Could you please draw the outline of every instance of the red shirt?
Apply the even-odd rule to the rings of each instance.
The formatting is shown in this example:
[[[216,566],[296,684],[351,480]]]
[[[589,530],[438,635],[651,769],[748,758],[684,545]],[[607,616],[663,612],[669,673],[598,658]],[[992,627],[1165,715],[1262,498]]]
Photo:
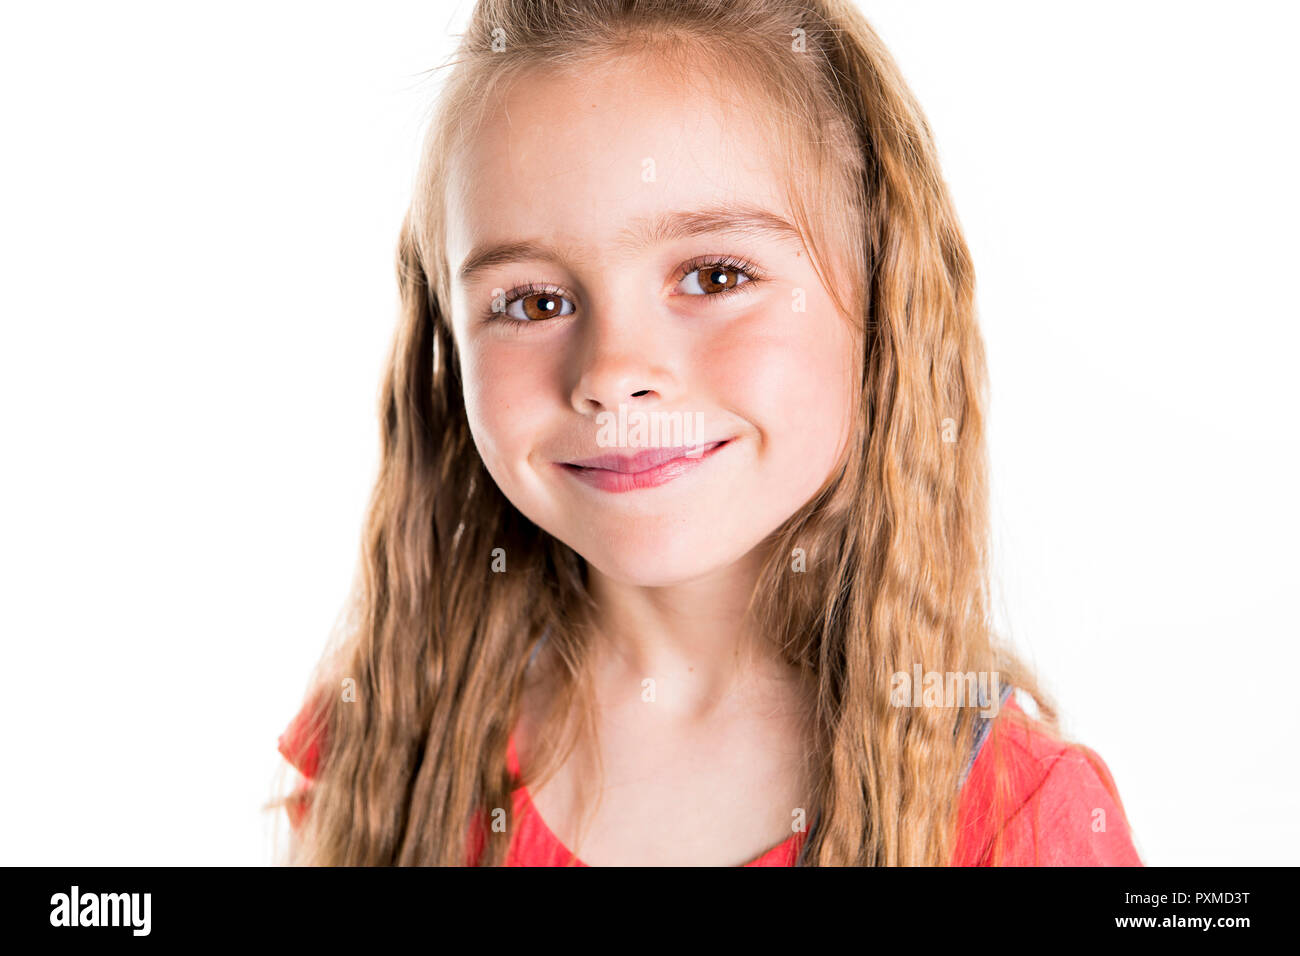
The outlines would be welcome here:
[[[963,785],[959,802],[957,839],[951,865],[1141,866],[1112,778],[1102,758],[1086,747],[1079,750],[1053,740],[1037,728],[1024,728],[1010,721],[995,720]],[[513,791],[514,833],[506,859],[507,866],[583,866],[557,838],[537,812],[526,787],[521,786]],[[309,783],[319,767],[320,734],[311,734],[305,707],[279,738],[279,750],[307,779],[293,795],[287,810],[293,827],[299,826],[309,795]],[[807,834],[795,833],[745,866],[793,866]],[[995,807],[992,787],[995,750],[999,750],[1008,787],[1001,810]],[[483,832],[480,824],[471,829],[471,862],[481,853]],[[512,777],[518,780],[520,771],[512,735],[506,760]],[[991,843],[1000,830],[1003,836],[999,859],[992,860]],[[1021,711],[1012,697],[1003,708]]]

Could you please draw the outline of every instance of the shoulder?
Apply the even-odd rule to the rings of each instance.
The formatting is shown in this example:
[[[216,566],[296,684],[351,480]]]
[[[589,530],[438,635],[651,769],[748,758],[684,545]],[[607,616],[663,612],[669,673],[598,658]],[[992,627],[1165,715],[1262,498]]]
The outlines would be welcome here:
[[[314,701],[308,700],[277,739],[278,751],[306,778],[314,778],[318,770],[324,735],[325,721],[320,707]]]
[[[323,710],[314,701],[308,700],[277,739],[277,749],[286,760],[301,774],[303,779],[285,799],[284,804],[292,830],[298,831],[310,806],[312,782],[318,771],[325,738],[325,716]]]
[[[1012,698],[999,712],[961,793],[954,865],[1059,865],[1082,866],[1141,865],[1114,780],[1099,754],[1080,744],[1062,741],[1026,713]]]

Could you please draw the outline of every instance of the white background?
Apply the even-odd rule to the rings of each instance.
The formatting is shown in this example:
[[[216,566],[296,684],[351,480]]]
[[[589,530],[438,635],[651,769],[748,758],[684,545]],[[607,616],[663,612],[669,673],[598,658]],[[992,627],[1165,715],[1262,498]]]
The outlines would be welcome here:
[[[436,80],[424,73],[448,53],[467,3],[9,4],[0,20],[0,324],[0,609],[5,691],[0,697],[0,863],[100,865],[268,863],[268,815],[259,812],[279,763],[274,740],[293,714],[350,583],[378,448],[375,398],[397,306],[392,257]],[[1297,186],[1295,15],[1286,4],[861,2],[926,109],[976,264],[991,374],[996,566],[1000,626],[1035,663],[1062,706],[1066,732],[1100,752],[1115,776],[1148,863],[1279,864],[1297,862],[1297,447]]]

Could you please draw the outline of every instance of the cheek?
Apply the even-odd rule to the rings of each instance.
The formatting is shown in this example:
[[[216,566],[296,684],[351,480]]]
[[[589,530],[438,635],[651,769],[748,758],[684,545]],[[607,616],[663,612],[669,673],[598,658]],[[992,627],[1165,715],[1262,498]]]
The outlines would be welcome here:
[[[829,301],[809,299],[807,311],[798,313],[779,308],[764,315],[760,322],[740,324],[713,354],[718,394],[734,401],[734,409],[758,430],[758,460],[775,470],[775,476],[801,494],[813,495],[835,465],[850,425],[853,376],[856,367],[853,337]]]
[[[488,471],[506,493],[522,479],[515,473],[523,464],[541,427],[545,415],[546,373],[508,350],[485,349],[463,356],[464,396],[467,417],[473,439]]]

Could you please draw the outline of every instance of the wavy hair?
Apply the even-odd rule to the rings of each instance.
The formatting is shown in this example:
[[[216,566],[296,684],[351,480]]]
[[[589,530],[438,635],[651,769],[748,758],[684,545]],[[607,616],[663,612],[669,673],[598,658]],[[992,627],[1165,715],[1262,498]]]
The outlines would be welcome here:
[[[319,865],[501,865],[508,843],[495,832],[477,846],[471,832],[490,807],[512,811],[506,744],[519,713],[530,655],[546,633],[554,655],[558,691],[541,727],[536,774],[555,766],[591,721],[588,626],[595,611],[583,558],[522,516],[489,477],[471,439],[449,314],[449,269],[444,242],[449,160],[511,83],[537,70],[598,70],[619,56],[649,51],[683,72],[710,68],[756,99],[752,121],[768,124],[786,163],[789,200],[817,271],[857,333],[861,365],[854,435],[824,488],[767,539],[766,560],[749,606],[757,628],[814,687],[808,745],[813,825],[800,854],[800,865],[947,865],[953,852],[958,794],[979,721],[976,706],[891,706],[891,679],[899,672],[993,673],[1033,697],[1043,729],[1056,735],[1056,711],[1027,668],[995,637],[989,615],[985,360],[977,324],[971,258],[944,183],[928,123],[880,39],[851,2],[831,0],[479,0],[439,95],[396,253],[402,310],[384,376],[380,406],[382,452],[348,616],[314,674],[311,719],[326,743],[292,863]],[[496,547],[510,554],[509,574],[487,573]],[[796,548],[807,558],[803,573],[790,572]],[[341,700],[342,681],[355,690],[355,700]],[[1028,719],[1007,709],[999,719]]]

